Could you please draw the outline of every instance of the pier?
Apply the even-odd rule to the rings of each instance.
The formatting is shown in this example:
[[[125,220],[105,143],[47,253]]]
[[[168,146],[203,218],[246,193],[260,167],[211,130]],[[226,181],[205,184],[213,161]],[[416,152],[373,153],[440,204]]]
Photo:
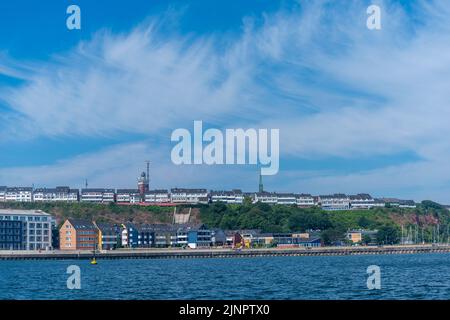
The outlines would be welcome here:
[[[413,245],[409,246],[398,246],[385,246],[329,247],[307,248],[276,248],[254,249],[232,249],[228,248],[186,249],[173,248],[161,249],[152,248],[146,249],[122,249],[107,251],[100,251],[96,253],[97,260],[112,259],[178,259],[201,258],[242,258],[276,256],[330,256],[363,255],[398,254],[444,253],[450,253],[450,245]],[[52,251],[0,251],[0,260],[68,260],[91,259],[93,255],[93,251],[67,251],[56,250]]]

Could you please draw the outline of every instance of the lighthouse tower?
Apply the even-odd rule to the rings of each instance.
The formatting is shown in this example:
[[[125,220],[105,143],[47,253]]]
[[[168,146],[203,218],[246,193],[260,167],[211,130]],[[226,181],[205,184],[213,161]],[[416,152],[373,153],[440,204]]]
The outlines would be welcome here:
[[[138,180],[138,189],[140,194],[144,196],[145,192],[149,191],[149,166],[150,162],[148,161],[146,161],[147,167],[147,172],[142,172]]]

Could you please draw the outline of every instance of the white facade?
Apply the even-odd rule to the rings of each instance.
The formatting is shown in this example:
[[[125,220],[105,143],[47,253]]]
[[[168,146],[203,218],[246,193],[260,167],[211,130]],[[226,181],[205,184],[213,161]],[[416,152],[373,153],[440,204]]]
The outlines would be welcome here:
[[[33,195],[32,188],[24,187],[16,187],[12,188],[6,188],[5,195],[5,201],[8,202],[32,202],[33,200]]]
[[[171,202],[174,203],[188,203],[192,204],[203,203],[207,203],[208,201],[208,193],[206,189],[182,189],[176,188],[171,190]]]
[[[33,200],[36,202],[78,202],[79,194],[78,190],[74,190],[67,187],[58,187],[54,189],[36,189],[33,193]]]
[[[142,202],[141,201],[141,196],[138,190],[132,189],[121,189],[117,190],[116,198],[116,202],[119,203],[129,203],[133,204]]]
[[[278,200],[277,194],[273,193],[266,192],[262,192],[260,193],[255,193],[253,203],[261,202],[262,203],[273,204],[277,204]]]
[[[168,190],[153,190],[146,192],[144,195],[144,202],[147,203],[170,203],[171,199]]]
[[[277,204],[284,205],[294,205],[297,203],[297,199],[295,195],[293,194],[276,194],[277,198]]]
[[[5,196],[7,187],[0,186],[0,202],[5,202]]]
[[[304,207],[308,207],[313,206],[315,205],[313,196],[309,194],[298,194],[296,198],[296,202],[297,206]]]
[[[223,202],[229,204],[242,204],[244,199],[244,195],[241,190],[233,190],[231,191],[211,191],[210,198],[212,203],[213,202]]]
[[[350,207],[350,201],[349,197],[344,194],[333,194],[335,195],[331,195],[319,196],[319,199],[322,209],[327,210],[348,210]]]
[[[81,194],[81,202],[98,203],[107,203],[114,202],[115,200],[115,191],[112,189],[82,189]]]

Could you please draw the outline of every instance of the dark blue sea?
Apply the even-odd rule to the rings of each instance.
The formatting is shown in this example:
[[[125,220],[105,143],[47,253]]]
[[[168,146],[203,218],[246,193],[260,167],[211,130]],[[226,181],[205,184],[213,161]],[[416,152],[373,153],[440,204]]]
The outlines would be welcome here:
[[[144,260],[99,260],[98,265],[93,266],[86,260],[60,261],[0,261],[0,299],[450,299],[450,254],[421,254],[415,255],[334,256],[324,257],[276,257],[254,258]],[[381,271],[381,290],[371,290],[367,289],[367,268],[371,265],[378,265]],[[81,272],[80,282],[81,289],[67,289],[67,280],[70,275],[65,272],[70,265],[78,265]]]

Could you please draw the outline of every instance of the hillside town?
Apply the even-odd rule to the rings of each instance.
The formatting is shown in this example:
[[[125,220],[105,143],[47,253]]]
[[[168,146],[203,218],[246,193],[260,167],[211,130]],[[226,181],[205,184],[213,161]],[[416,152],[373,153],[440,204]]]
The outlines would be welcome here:
[[[306,232],[276,233],[264,233],[260,230],[228,230],[212,229],[202,223],[191,223],[188,217],[170,224],[138,224],[128,221],[116,224],[68,218],[64,221],[57,221],[51,214],[38,210],[8,209],[8,203],[65,203],[112,204],[124,206],[192,206],[218,203],[237,205],[247,202],[252,204],[283,205],[301,208],[317,207],[327,211],[352,210],[367,210],[384,207],[415,208],[417,204],[411,200],[403,200],[392,198],[374,198],[369,194],[363,193],[354,195],[338,194],[315,196],[303,193],[281,193],[264,191],[261,175],[259,181],[258,192],[243,192],[237,189],[228,191],[218,191],[203,189],[173,188],[169,190],[149,190],[149,171],[147,165],[147,173],[143,172],[138,179],[137,189],[85,188],[80,190],[67,187],[45,188],[21,187],[0,187],[0,201],[5,209],[0,209],[0,249],[7,250],[111,250],[123,248],[159,248],[178,247],[194,249],[201,247],[227,247],[238,248],[271,247],[314,247],[322,245],[320,230],[313,230]],[[375,244],[376,230],[348,230],[345,236],[349,243],[360,243]]]

